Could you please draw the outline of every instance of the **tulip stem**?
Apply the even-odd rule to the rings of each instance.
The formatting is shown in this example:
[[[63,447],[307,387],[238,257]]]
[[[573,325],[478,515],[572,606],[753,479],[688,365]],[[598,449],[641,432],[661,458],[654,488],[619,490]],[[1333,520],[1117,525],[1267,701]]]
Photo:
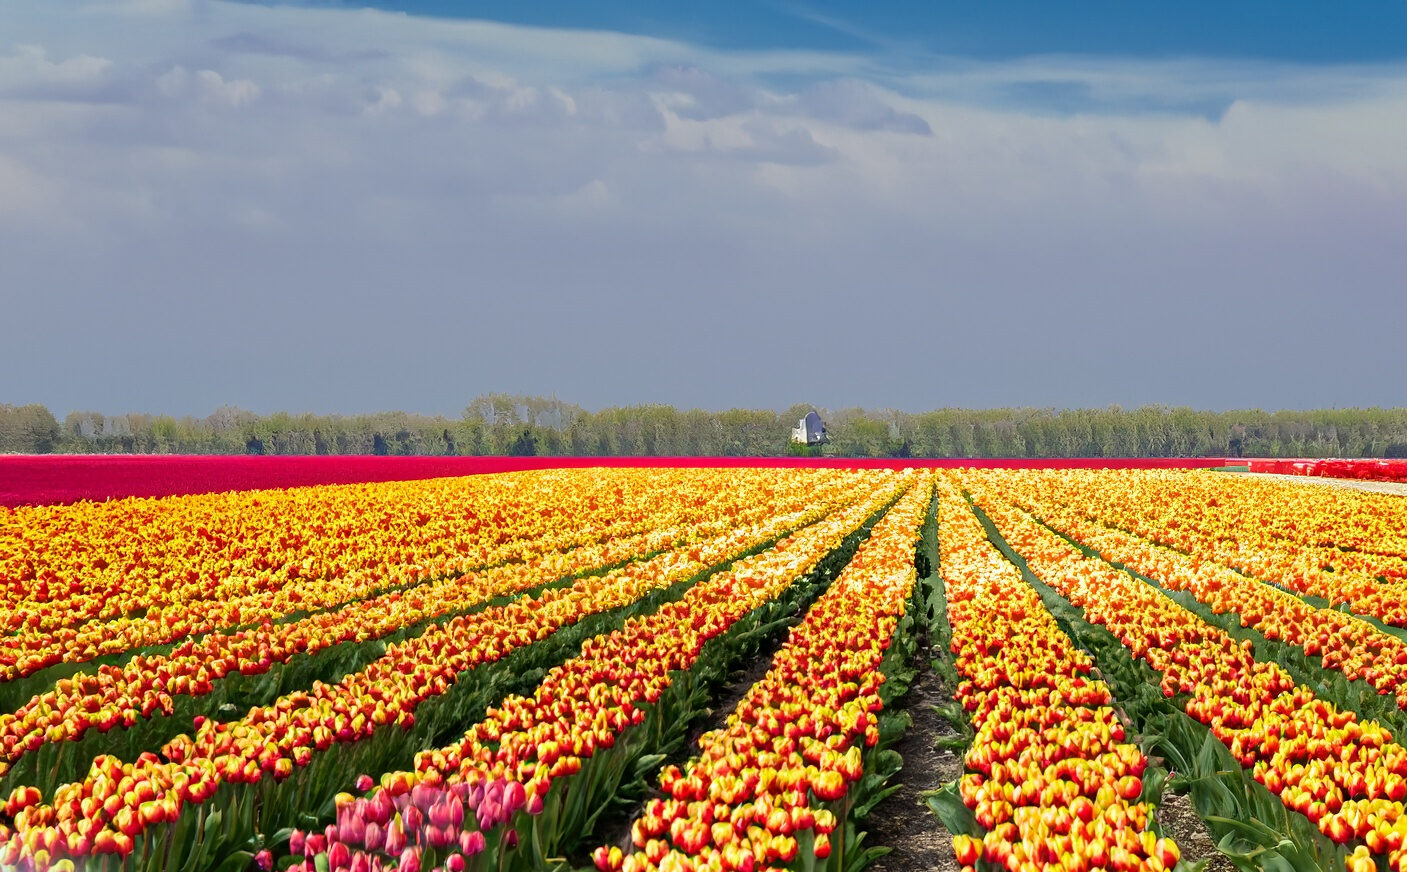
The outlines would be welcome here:
[[[172,821],[167,824],[166,832],[165,847],[161,867],[163,870],[170,869],[170,864],[171,854],[175,840],[175,834],[176,822]]]

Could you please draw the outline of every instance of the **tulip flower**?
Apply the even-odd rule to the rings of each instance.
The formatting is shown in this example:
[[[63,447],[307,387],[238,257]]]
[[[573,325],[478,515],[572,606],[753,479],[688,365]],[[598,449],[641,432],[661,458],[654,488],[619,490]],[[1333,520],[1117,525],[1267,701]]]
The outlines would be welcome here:
[[[1342,711],[1295,682],[1278,664],[1255,661],[1250,650],[1152,587],[1080,551],[1025,512],[1003,500],[973,478],[974,497],[1012,547],[1025,558],[1031,569],[1082,610],[1089,621],[1103,625],[1161,674],[1165,695],[1187,694],[1186,713],[1204,724],[1254,776],[1288,807],[1303,814],[1329,838],[1344,841],[1360,834],[1357,824],[1372,815],[1394,822],[1403,816],[1403,804],[1383,796],[1389,776],[1407,775],[1407,752],[1378,723],[1358,721],[1353,712]],[[1404,854],[1380,830],[1373,842],[1393,865]],[[1119,787],[1121,795],[1133,792],[1131,782]],[[1376,827],[1363,828],[1362,837]]]
[[[809,830],[815,857],[828,857],[836,818],[827,807],[810,808],[811,796],[819,803],[841,799],[862,773],[860,748],[866,744],[874,712],[880,710],[878,669],[915,582],[913,548],[931,496],[931,479],[923,479],[888,512],[774,658],[771,671],[739,703],[724,729],[705,734],[688,768],[665,767],[658,781],[667,799],[650,801],[632,827],[634,852],[626,855],[604,846],[592,854],[598,870],[645,870],[685,868],[753,869],[790,863],[799,853],[798,833]]]
[[[799,487],[776,492],[771,508],[742,508],[732,522],[749,512],[759,512],[761,521],[729,529],[710,539],[688,541],[653,558],[626,565],[600,577],[583,577],[572,585],[456,618],[392,648],[381,658],[335,685],[318,684],[310,691],[296,691],[267,706],[255,708],[238,722],[205,722],[194,736],[177,737],[158,754],[141,754],[133,770],[168,793],[181,773],[202,771],[202,786],[134,816],[131,809],[108,825],[133,838],[149,826],[175,817],[183,803],[204,801],[223,780],[251,783],[294,766],[306,765],[314,754],[336,743],[361,741],[378,726],[394,723],[408,728],[418,702],[442,692],[470,667],[499,658],[587,615],[628,605],[650,591],[660,589],[799,526],[804,529],[831,514],[854,516],[856,527],[869,512],[862,507],[884,500],[897,481],[892,473],[827,477],[816,494]],[[505,822],[528,802],[523,782],[515,779],[493,803],[479,808],[480,825],[491,828]],[[63,804],[45,808],[44,817],[17,821],[17,829],[65,832],[79,823],[79,811]],[[93,793],[103,775],[95,770],[84,782],[60,787],[60,792]],[[616,730],[644,714],[626,706],[613,716]],[[403,810],[404,821],[417,833],[422,810]],[[608,731],[593,740],[607,748],[614,740]],[[776,500],[790,501],[791,510],[778,513]],[[398,847],[395,835],[388,829],[387,846]],[[322,852],[307,842],[304,851]]]

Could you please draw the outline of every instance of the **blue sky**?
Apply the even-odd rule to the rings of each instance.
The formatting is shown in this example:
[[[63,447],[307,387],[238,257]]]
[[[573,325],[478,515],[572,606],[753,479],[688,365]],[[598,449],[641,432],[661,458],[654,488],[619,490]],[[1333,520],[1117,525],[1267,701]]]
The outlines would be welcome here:
[[[877,49],[902,53],[889,59],[914,63],[923,56],[946,55],[998,59],[1057,53],[1133,56],[1245,58],[1316,63],[1377,61],[1407,58],[1407,3],[1390,0],[1347,0],[1331,3],[1308,0],[1265,0],[1157,2],[1150,0],[960,0],[919,2],[814,0],[796,3],[725,0],[707,3],[609,2],[584,3],[577,0],[526,3],[507,0],[467,3],[450,0],[403,0],[396,2],[334,4],[349,8],[365,6],[447,18],[480,18],[541,27],[575,27],[657,36],[734,51],[779,48],[864,52]]]
[[[484,391],[552,394],[591,407],[656,401],[709,408],[864,405],[869,407],[1174,405],[1282,408],[1403,404],[1407,197],[1407,3],[1006,3],[867,4],[862,17],[843,5],[477,3],[474,18],[446,17],[464,6],[267,5],[206,0],[12,0],[0,5],[0,368],[0,402],[43,402],[54,408],[203,414],[220,405],[346,413],[394,408],[453,414]]]

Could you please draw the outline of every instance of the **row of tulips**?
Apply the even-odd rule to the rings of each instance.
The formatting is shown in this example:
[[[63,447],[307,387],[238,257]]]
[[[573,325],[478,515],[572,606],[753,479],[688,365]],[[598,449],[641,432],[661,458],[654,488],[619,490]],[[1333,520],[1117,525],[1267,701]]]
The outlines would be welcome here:
[[[1358,839],[1373,854],[1383,855],[1394,869],[1407,869],[1407,822],[1402,801],[1407,795],[1407,750],[1376,722],[1363,722],[1299,685],[1278,664],[1261,662],[1225,632],[1197,618],[1154,587],[1081,552],[1027,514],[984,491],[974,479],[968,479],[977,503],[1036,574],[1084,612],[1087,619],[1111,631],[1130,651],[1161,674],[1161,688],[1166,696],[1186,695],[1185,713],[1203,724],[1264,787],[1287,807],[1307,816],[1325,835],[1342,845]]]
[[[1136,474],[1111,486],[1111,480],[1050,473],[1012,475],[1010,483],[1024,492],[1041,491],[1046,502],[1060,502],[1090,518],[1188,554],[1196,559],[1215,561],[1299,594],[1314,596],[1393,625],[1407,627],[1407,585],[1397,583],[1407,572],[1407,561],[1366,551],[1362,535],[1344,531],[1343,518],[1364,518],[1363,523],[1375,529],[1389,522],[1400,528],[1407,524],[1402,501],[1394,497],[1395,514],[1377,513],[1372,524],[1351,506],[1371,495],[1217,474]],[[1285,525],[1298,523],[1312,529],[1314,541],[1311,545],[1293,541]],[[1304,508],[1305,491],[1350,494],[1328,503],[1322,496]],[[1323,512],[1324,524],[1298,519],[1298,511]],[[1339,516],[1327,514],[1336,507]],[[1259,507],[1251,512],[1246,503]]]
[[[988,542],[982,527],[957,489],[945,481],[939,488],[939,544],[954,663],[962,681],[954,696],[969,714],[976,734],[964,758],[969,772],[958,783],[958,796],[971,813],[980,833],[957,833],[953,843],[957,861],[968,869],[980,860],[1011,870],[1161,870],[1174,868],[1181,854],[1174,841],[1159,837],[1152,825],[1152,805],[1141,800],[1147,759],[1127,738],[1106,684],[1091,676],[1092,660],[1064,634],[1019,571]],[[936,799],[933,808],[946,820],[954,820]]]
[[[235,600],[248,595],[288,589],[300,594],[307,579],[352,580],[362,571],[385,572],[389,566],[421,564],[436,556],[469,553],[477,561],[483,548],[532,538],[551,527],[540,523],[539,510],[564,518],[576,495],[554,498],[547,478],[531,483],[497,477],[320,487],[17,509],[11,514],[0,547],[8,573],[3,593],[11,628],[56,629],[80,620],[120,617],[132,611],[180,601]],[[537,492],[527,506],[516,506],[525,484]]]
[[[1399,707],[1407,707],[1407,643],[1364,620],[1336,609],[1318,608],[1300,598],[1246,576],[1215,561],[1198,560],[1180,552],[1086,518],[1080,512],[1043,500],[1039,494],[990,478],[985,479],[1002,497],[1030,512],[1053,529],[1099,553],[1106,561],[1122,564],[1172,590],[1187,591],[1218,614],[1238,614],[1241,624],[1255,629],[1267,638],[1298,646],[1311,656],[1320,656],[1324,667],[1339,671],[1349,678],[1369,681],[1380,694],[1393,696]]]
[[[409,591],[386,594],[286,624],[209,635],[181,646],[169,654],[137,658],[122,666],[107,666],[58,681],[54,690],[38,695],[11,714],[0,714],[0,777],[16,761],[48,744],[78,739],[91,729],[105,731],[159,715],[174,715],[179,697],[208,695],[227,674],[260,675],[300,654],[311,655],[345,643],[357,643],[390,635],[406,627],[459,612],[493,598],[529,590],[568,576],[721,535],[737,525],[755,523],[772,515],[792,516],[806,505],[834,507],[856,496],[848,480],[836,477],[807,492],[781,491],[771,501],[756,501],[758,495],[744,488],[714,502],[717,510],[694,522],[504,566],[457,578],[436,580]],[[755,500],[751,505],[736,505],[736,497]]]
[[[579,579],[571,586],[460,617],[429,628],[420,636],[389,648],[384,656],[334,685],[320,683],[249,711],[239,722],[200,722],[194,736],[179,736],[157,754],[143,753],[131,764],[100,757],[83,780],[57,788],[49,804],[31,793],[12,798],[5,810],[14,824],[0,827],[0,836],[8,840],[0,860],[14,856],[39,869],[52,858],[100,853],[130,854],[137,834],[178,816],[185,805],[203,803],[224,783],[254,783],[270,776],[280,781],[333,745],[359,742],[383,726],[395,724],[407,729],[415,723],[415,709],[424,701],[445,693],[467,671],[507,656],[591,615],[625,607],[649,592],[665,588],[827,514],[825,507],[781,516],[614,570],[605,576]],[[887,485],[882,477],[865,478],[861,494]]]
[[[650,800],[631,827],[632,850],[603,845],[592,854],[600,870],[680,870],[845,869],[849,805],[867,769],[867,754],[879,743],[885,663],[915,587],[915,544],[931,503],[932,479],[927,477],[881,521],[828,591],[818,599],[775,656],[767,675],[752,686],[721,728],[702,735],[697,753],[684,767],[666,766],[658,782],[666,798]]]
[[[1017,475],[1014,481],[1040,480],[1051,498],[1076,506],[1098,509],[1098,515],[1126,528],[1131,523],[1154,525],[1170,537],[1231,539],[1248,558],[1267,552],[1307,565],[1343,573],[1358,573],[1391,581],[1407,579],[1407,559],[1402,552],[1407,542],[1401,531],[1403,516],[1401,501],[1385,495],[1247,476],[1200,472],[1191,474],[1139,473],[1119,479],[1057,474]]]
[[[626,520],[604,525],[575,522],[547,535],[487,554],[490,564],[511,566],[518,558],[548,566],[567,555],[593,548],[602,549],[622,539],[657,536],[662,532],[708,522],[720,530],[739,522],[738,514],[752,506],[771,504],[775,498],[795,501],[810,488],[803,484],[781,487],[758,479],[735,487],[710,490],[706,497],[681,499],[682,495],[665,481],[651,512],[630,511]],[[61,662],[82,663],[97,657],[146,647],[233,625],[233,612],[208,614],[201,624],[188,623],[189,613],[180,615],[159,609],[140,618],[126,617],[47,632],[26,632],[0,640],[0,679],[14,680]],[[380,581],[365,573],[364,588],[386,592],[369,596],[393,605],[431,592],[416,592],[437,580],[450,588],[462,573],[473,571],[469,562],[450,568],[448,572],[427,575],[404,591],[402,567],[392,563],[383,567]],[[282,618],[292,607],[307,609],[298,585],[281,592],[287,599],[254,606],[237,602],[220,606],[238,611],[240,623],[265,623]],[[352,595],[349,600],[331,604],[331,612],[359,609],[367,602]],[[810,485],[823,488],[836,486],[839,478],[835,473],[813,479]],[[545,518],[557,517],[557,511],[548,503],[541,509]],[[655,546],[667,545],[667,537]],[[300,587],[311,587],[311,580]]]
[[[1117,512],[1151,518],[1177,518],[1186,526],[1236,532],[1238,540],[1249,546],[1291,547],[1340,571],[1361,571],[1391,579],[1407,579],[1407,531],[1402,530],[1402,502],[1393,496],[1343,488],[1317,486],[1303,480],[1289,482],[1250,476],[1211,473],[1173,474],[1139,472],[1112,489],[1106,480],[1097,483],[1106,504]],[[1052,476],[1060,487],[1095,495],[1089,486],[1097,481],[1082,476]]]
[[[74,662],[145,646],[173,643],[187,636],[277,619],[291,613],[328,608],[391,589],[506,562],[518,561],[680,522],[722,490],[753,490],[760,498],[777,488],[803,488],[814,479],[799,471],[623,470],[554,470],[452,479],[323,487],[16,509],[0,532],[0,627],[19,634],[0,639],[0,678],[13,678],[17,661],[57,642]]]
[[[306,857],[298,867],[313,872],[320,858],[332,869],[418,868],[438,860],[448,869],[503,868],[506,854],[521,840],[533,848],[517,865],[536,863],[585,830],[599,797],[592,795],[591,785],[600,786],[603,757],[620,746],[627,731],[644,729],[648,717],[667,716],[657,706],[679,677],[693,668],[708,644],[729,632],[743,618],[786,591],[798,577],[805,575],[895,494],[887,492],[794,533],[769,550],[739,562],[691,588],[682,599],[629,621],[616,632],[587,641],[579,656],[550,671],[532,696],[507,697],[457,743],[418,755],[414,771],[386,774],[365,796],[340,803],[337,823],[321,833],[296,834],[292,844]],[[876,526],[875,538],[921,498],[913,488]],[[908,488],[912,478],[906,475],[897,487]]]

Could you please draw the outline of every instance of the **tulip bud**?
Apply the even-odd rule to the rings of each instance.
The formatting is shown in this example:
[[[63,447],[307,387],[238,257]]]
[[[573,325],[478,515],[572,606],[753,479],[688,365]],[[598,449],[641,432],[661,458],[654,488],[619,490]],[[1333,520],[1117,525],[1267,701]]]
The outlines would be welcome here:
[[[432,848],[439,849],[451,846],[456,842],[454,831],[447,827],[441,827],[432,825],[425,829],[425,835],[426,841]]]
[[[387,830],[384,842],[384,852],[391,855],[399,854],[406,848],[406,840],[405,825],[399,816],[392,820]]]
[[[355,845],[361,845],[365,843],[367,826],[363,818],[355,815],[346,815],[346,820],[338,825],[337,840]]]
[[[614,872],[621,868],[623,861],[623,853],[618,846],[602,846],[595,849],[592,856],[593,862],[599,872]]]
[[[449,797],[445,798],[432,804],[428,809],[428,818],[433,826],[444,828],[450,826],[451,811]]]
[[[507,809],[510,813],[519,810],[526,802],[526,792],[524,786],[520,783],[516,781],[510,781],[504,791],[504,803]]]
[[[461,831],[459,834],[458,843],[461,851],[467,856],[473,856],[483,851],[486,846],[486,841],[482,832],[476,831]]]
[[[420,856],[418,850],[414,848],[408,847],[401,853],[397,868],[397,872],[420,872],[421,866]]]
[[[440,792],[425,784],[418,784],[410,790],[411,802],[421,810],[428,811],[440,796]]]

